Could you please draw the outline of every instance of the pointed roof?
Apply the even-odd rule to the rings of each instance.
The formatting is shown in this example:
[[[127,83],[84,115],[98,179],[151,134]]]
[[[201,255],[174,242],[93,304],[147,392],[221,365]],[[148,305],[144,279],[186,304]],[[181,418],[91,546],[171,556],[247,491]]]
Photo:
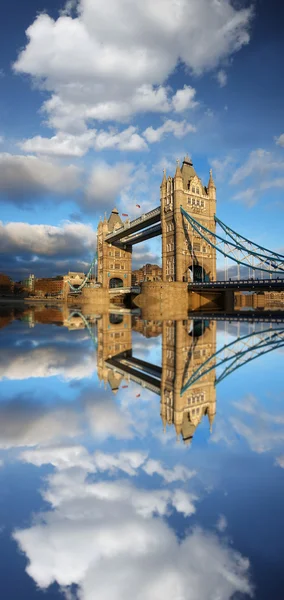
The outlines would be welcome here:
[[[110,371],[108,375],[108,381],[111,389],[114,394],[116,394],[119,388],[121,382],[123,378],[123,376],[117,373],[115,373],[112,371]]]
[[[216,187],[215,184],[212,173],[212,169],[210,169],[210,175],[208,184],[208,188],[210,187],[214,187],[214,188]]]
[[[187,188],[188,181],[192,181],[190,180],[197,175],[191,159],[187,154],[183,162],[181,170],[182,176],[183,177],[184,189],[188,189]]]
[[[191,421],[187,420],[184,419],[182,427],[182,433],[183,441],[188,444],[191,443],[192,440],[196,429],[196,427]]]
[[[177,162],[177,165],[175,174],[175,178],[178,177],[182,177],[182,173],[180,167],[180,163],[179,159],[175,162]]]
[[[123,226],[123,223],[119,215],[119,213],[117,209],[115,207],[112,211],[110,216],[108,220],[108,229],[111,233],[114,229],[115,225]]]

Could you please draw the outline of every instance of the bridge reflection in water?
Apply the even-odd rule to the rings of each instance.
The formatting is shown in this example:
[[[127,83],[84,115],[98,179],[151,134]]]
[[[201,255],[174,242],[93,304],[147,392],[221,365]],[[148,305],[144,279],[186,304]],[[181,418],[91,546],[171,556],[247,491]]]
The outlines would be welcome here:
[[[160,397],[160,413],[164,429],[167,425],[175,427],[177,438],[187,444],[191,443],[196,429],[203,419],[207,418],[211,432],[216,414],[216,385],[237,369],[260,356],[284,346],[284,323],[267,324],[255,321],[241,330],[240,323],[232,325],[236,331],[235,335],[222,336],[224,342],[217,348],[216,344],[217,322],[209,317],[184,320],[144,321],[128,313],[106,313],[96,319],[96,325],[92,325],[89,318],[73,311],[69,319],[81,320],[82,326],[87,327],[97,349],[97,367],[99,379],[109,385],[114,395],[122,386],[132,381]],[[132,331],[136,331],[147,337],[162,336],[162,356],[161,365],[152,364],[133,355],[132,338]]]

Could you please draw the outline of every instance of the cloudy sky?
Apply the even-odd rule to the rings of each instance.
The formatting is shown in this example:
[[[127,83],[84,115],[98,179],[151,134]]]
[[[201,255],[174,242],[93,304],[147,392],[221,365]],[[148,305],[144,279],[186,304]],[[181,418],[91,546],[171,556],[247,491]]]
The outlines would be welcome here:
[[[281,249],[283,212],[284,160],[283,84],[278,64],[283,52],[282,26],[284,11],[278,0],[165,0],[137,2],[126,0],[48,0],[31,0],[27,3],[11,0],[2,9],[0,50],[0,269],[17,278],[29,272],[50,275],[66,272],[69,268],[86,270],[95,250],[97,220],[115,206],[133,218],[140,211],[134,206],[139,203],[143,212],[159,204],[159,188],[163,166],[173,175],[177,158],[190,154],[199,175],[207,182],[209,167],[213,168],[217,186],[218,216],[234,228],[266,246]],[[159,242],[155,241],[135,249],[136,264],[159,259]]]

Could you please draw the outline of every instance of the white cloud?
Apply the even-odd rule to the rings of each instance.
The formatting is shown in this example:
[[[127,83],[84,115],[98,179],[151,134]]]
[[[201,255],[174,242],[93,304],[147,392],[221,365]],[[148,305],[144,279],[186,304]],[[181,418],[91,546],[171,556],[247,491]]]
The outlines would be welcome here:
[[[284,147],[284,133],[279,136],[280,137],[275,137],[275,140],[276,144],[282,146],[280,147]]]
[[[228,523],[226,518],[224,515],[220,515],[217,522],[216,526],[217,530],[221,532],[222,533],[227,529]]]
[[[33,202],[35,196],[51,193],[62,195],[67,195],[76,192],[79,188],[81,184],[80,180],[81,172],[79,168],[73,165],[65,166],[46,160],[32,156],[12,155],[8,153],[0,153],[0,194],[15,202],[28,204]]]
[[[229,155],[221,159],[215,159],[211,160],[211,164],[214,171],[214,176],[216,180],[223,181],[227,175],[231,173],[233,161],[233,158]]]
[[[103,471],[112,471],[118,469],[123,471],[131,476],[135,475],[137,473],[137,469],[144,463],[147,457],[147,454],[139,452],[132,451],[120,452],[116,454],[108,454],[101,452],[96,452],[94,456],[94,462],[98,470]]]
[[[190,86],[184,85],[183,89],[178,90],[172,98],[172,105],[175,112],[182,112],[187,109],[196,107],[198,103],[194,99],[196,94],[196,90]]]
[[[252,450],[257,453],[262,453],[270,451],[283,446],[284,436],[284,413],[279,414],[275,414],[265,411],[261,406],[257,399],[252,396],[248,396],[241,401],[234,403],[235,407],[242,413],[243,419],[236,416],[230,418],[230,422],[236,433],[245,439]],[[246,419],[243,418],[246,414]]]
[[[243,202],[246,206],[251,207],[255,205],[257,201],[257,199],[256,195],[258,190],[255,188],[250,187],[238,193],[233,196],[233,200],[239,201]]]
[[[114,437],[118,439],[129,439],[133,437],[133,422],[127,411],[121,411],[115,402],[111,398],[97,399],[95,403],[92,398],[86,400],[85,406],[85,410],[91,432],[92,432],[96,439],[103,440],[109,437]]]
[[[120,193],[131,184],[134,165],[126,162],[122,162],[111,165],[104,162],[99,162],[94,165],[91,171],[87,185],[85,197],[82,199],[81,203],[84,209],[88,212],[96,209],[98,205],[103,206],[105,210],[113,209],[113,203]]]
[[[94,596],[104,600],[127,600],[133,597],[134,588],[136,600],[187,598],[189,589],[191,600],[212,600],[212,588],[218,600],[228,600],[238,593],[253,595],[249,575],[249,561],[224,543],[217,536],[198,529],[191,531],[182,542],[178,542],[175,533],[162,517],[173,507],[185,514],[192,514],[189,508],[190,501],[183,490],[148,490],[137,488],[125,481],[102,481],[95,483],[87,480],[85,471],[74,470],[57,473],[48,477],[43,494],[44,499],[51,504],[52,510],[41,514],[41,519],[29,528],[14,531],[13,536],[29,561],[27,572],[42,590],[55,582],[64,587],[77,583],[81,600],[91,600]]]
[[[145,141],[137,132],[137,128],[132,126],[120,132],[110,131],[100,131],[95,139],[94,146],[96,150],[101,150],[107,148],[113,148],[126,151],[136,151],[143,150],[147,149],[147,145]]]
[[[53,344],[47,347],[37,347],[30,349],[24,349],[20,347],[7,348],[5,352],[1,352],[0,363],[0,380],[6,379],[16,381],[22,381],[31,378],[38,378],[59,377],[67,381],[89,378],[93,375],[96,368],[94,364],[95,352],[83,353],[81,348],[71,347],[65,346],[64,351]]]
[[[187,133],[196,131],[195,127],[185,121],[180,121],[180,122],[172,120],[166,120],[162,126],[156,129],[149,127],[145,130],[143,134],[146,139],[149,143],[159,142],[163,137],[166,133],[172,133],[175,137],[180,138],[184,137]]]
[[[91,146],[95,136],[95,132],[91,130],[78,135],[74,135],[65,133],[59,131],[57,134],[50,138],[43,138],[42,136],[38,136],[24,140],[18,144],[21,149],[26,152],[31,153],[46,155],[81,157],[86,153]]]
[[[17,254],[18,255],[28,254],[47,257],[80,255],[88,253],[94,250],[96,243],[96,233],[92,226],[81,223],[75,223],[67,221],[60,226],[56,226],[37,224],[33,224],[18,222],[12,222],[4,224],[0,220],[0,252]]]
[[[284,161],[280,161],[274,158],[271,153],[263,149],[258,149],[251,152],[248,158],[241,167],[236,170],[231,180],[231,184],[235,185],[241,183],[245,179],[251,176],[260,176],[267,175],[267,173],[284,169]]]
[[[197,473],[195,471],[191,471],[183,465],[177,465],[172,469],[168,469],[163,466],[160,461],[151,459],[149,459],[143,467],[144,471],[149,475],[153,475],[155,473],[159,474],[165,481],[169,483],[180,480],[182,481],[186,481],[195,475]]]
[[[147,145],[145,141],[137,132],[137,128],[132,126],[119,132],[113,129],[96,131],[91,129],[83,133],[76,135],[60,131],[51,138],[44,138],[40,136],[24,140],[18,144],[23,151],[43,155],[82,157],[92,148],[96,150],[110,149],[111,148],[126,151],[139,151],[147,149]]]
[[[277,465],[282,468],[284,468],[284,455],[280,455],[282,456],[277,457],[275,463]]]
[[[80,468],[92,473],[99,471],[103,472],[105,471],[112,472],[120,470],[126,473],[130,476],[136,475],[138,470],[147,458],[147,454],[136,451],[124,451],[114,454],[110,454],[98,451],[91,455],[84,446],[50,446],[45,448],[39,448],[22,452],[20,459],[25,462],[28,462],[37,466],[41,466],[44,464],[51,464],[59,470],[64,470],[70,468]]]
[[[53,442],[67,438],[72,438],[79,434],[80,429],[78,419],[78,415],[70,407],[64,407],[51,410],[42,405],[27,401],[23,397],[9,403],[1,403],[0,410],[0,447],[5,449],[9,448],[35,445]]]
[[[217,67],[220,62],[249,42],[249,28],[252,16],[252,8],[236,10],[228,0],[213,2],[206,0],[182,1],[178,4],[172,0],[157,0],[154,6],[151,0],[146,0],[143,4],[127,2],[123,0],[110,0],[107,4],[103,1],[81,0],[78,4],[78,15],[71,18],[73,4],[68,4],[65,13],[55,20],[45,14],[40,14],[27,30],[28,43],[20,53],[13,69],[18,73],[27,73],[52,95],[43,105],[50,126],[74,133],[84,129],[87,122],[93,119],[102,120],[122,120],[138,112],[154,111],[169,112],[171,102],[168,97],[168,90],[162,86],[180,60],[196,74]],[[190,106],[189,92],[183,91],[174,97],[177,110]]]
[[[220,86],[221,87],[225,87],[227,83],[227,74],[223,69],[218,71],[216,77],[218,82]]]
[[[39,467],[45,464],[50,464],[57,468],[58,471],[70,468],[78,467],[86,470],[90,472],[94,470],[92,459],[87,450],[82,446],[67,446],[62,445],[58,446],[38,448],[32,450],[28,450],[21,453],[20,458],[23,462],[29,463]]]

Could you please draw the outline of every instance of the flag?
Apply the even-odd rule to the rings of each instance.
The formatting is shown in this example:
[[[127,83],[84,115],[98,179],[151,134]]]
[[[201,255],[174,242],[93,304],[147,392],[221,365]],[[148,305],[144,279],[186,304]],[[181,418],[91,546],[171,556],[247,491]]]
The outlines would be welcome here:
[[[136,204],[137,209],[138,208],[140,208],[142,207],[138,204]]]
[[[124,213],[122,213],[123,218],[124,217],[128,217],[128,214]]]
[[[141,395],[140,394],[136,394],[136,398],[140,397]]]

